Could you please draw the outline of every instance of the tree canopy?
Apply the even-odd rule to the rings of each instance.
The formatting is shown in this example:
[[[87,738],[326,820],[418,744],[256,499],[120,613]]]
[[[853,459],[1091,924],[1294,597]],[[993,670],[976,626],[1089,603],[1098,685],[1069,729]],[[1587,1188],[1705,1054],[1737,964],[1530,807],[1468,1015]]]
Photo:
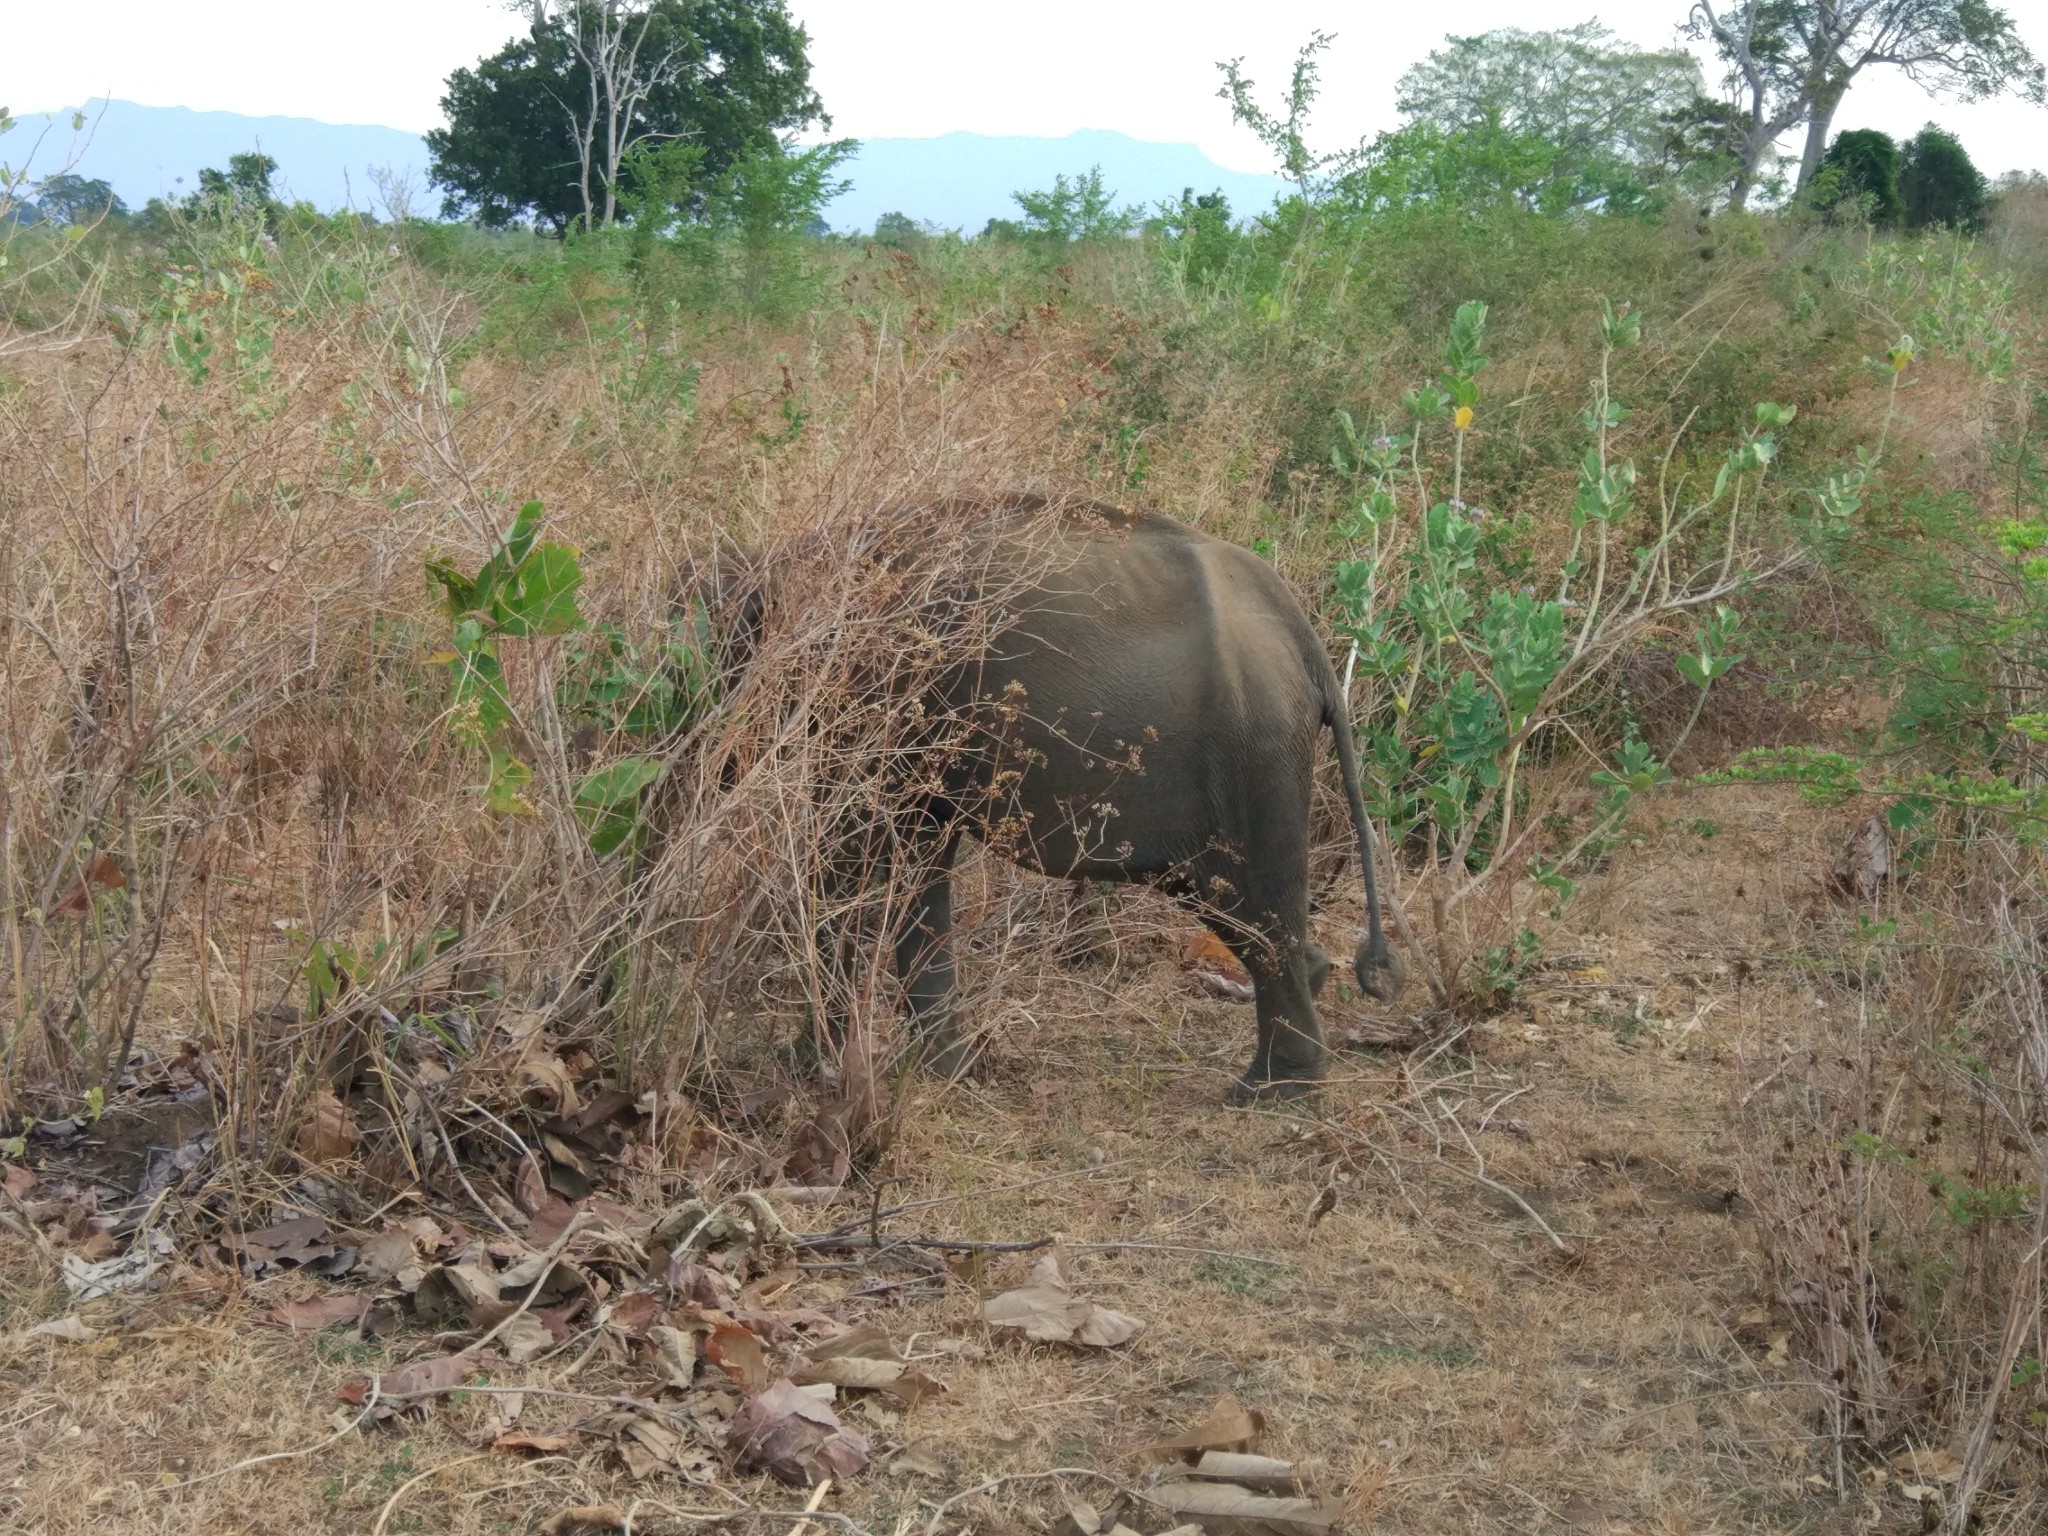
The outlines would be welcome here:
[[[1906,227],[1915,229],[1938,225],[1972,231],[1982,226],[1988,198],[1987,181],[1956,138],[1930,122],[1901,148],[1898,185]]]
[[[782,135],[829,119],[810,83],[807,35],[780,0],[571,0],[552,8],[540,3],[530,32],[472,67],[451,74],[442,104],[449,126],[427,134],[432,180],[444,190],[443,212],[498,227],[529,218],[560,233],[574,223],[597,225],[622,216],[633,166],[661,144],[686,142],[699,152],[693,163],[705,186],[740,161],[774,152]]]
[[[1070,179],[1064,174],[1056,174],[1052,189],[1013,192],[1012,197],[1025,215],[1021,222],[990,220],[991,230],[1034,238],[1057,248],[1081,241],[1098,241],[1127,236],[1139,220],[1135,210],[1114,208],[1115,192],[1106,186],[1099,165]]]
[[[1821,166],[1837,109],[1857,75],[1873,66],[1896,67],[1929,92],[1973,101],[2012,90],[2038,103],[2044,99],[2044,69],[2020,37],[2010,13],[1984,0],[1694,0],[1689,19],[1694,35],[1711,40],[1727,66],[1728,81],[1738,94],[1746,124],[1734,200],[1740,205],[1759,179],[1776,138],[1804,124],[1806,130],[1795,190],[1805,191]]]
[[[1699,127],[1715,116],[1697,62],[1685,51],[1646,52],[1616,42],[1605,26],[1591,22],[1553,32],[1507,28],[1469,37],[1453,37],[1400,78],[1396,103],[1411,123],[1449,134],[1499,129],[1510,139],[1552,148],[1547,176],[1577,184],[1579,196],[1593,200],[1662,183],[1686,164],[1717,157],[1711,134],[1702,139]]]
[[[35,189],[35,206],[44,218],[57,225],[87,224],[104,217],[122,217],[128,212],[126,205],[105,180],[88,178],[66,172],[52,175],[40,182]]]
[[[1900,192],[1900,154],[1894,139],[1878,129],[1848,130],[1837,136],[1824,155],[1820,172],[1809,182],[1808,195],[1815,206],[1825,209],[1856,208],[1876,226],[1896,226],[1901,220],[1903,209]]]

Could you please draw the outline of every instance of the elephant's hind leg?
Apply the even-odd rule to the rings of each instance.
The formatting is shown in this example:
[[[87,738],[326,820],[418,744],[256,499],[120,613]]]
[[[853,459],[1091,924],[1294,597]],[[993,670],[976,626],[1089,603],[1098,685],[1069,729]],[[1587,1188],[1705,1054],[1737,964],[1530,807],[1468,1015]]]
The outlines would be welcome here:
[[[1273,945],[1263,944],[1242,956],[1253,975],[1257,1014],[1257,1041],[1252,1061],[1226,1097],[1231,1105],[1297,1097],[1314,1091],[1324,1076],[1327,1052],[1314,1008],[1310,965],[1299,944],[1283,954],[1275,954]],[[1268,969],[1259,970],[1253,962],[1263,958]]]
[[[1331,968],[1328,958],[1307,939],[1306,882],[1289,886],[1285,879],[1232,860],[1226,869],[1195,870],[1185,885],[1199,890],[1231,893],[1221,902],[1182,898],[1233,951],[1253,979],[1257,1020],[1257,1042],[1251,1063],[1226,1096],[1230,1104],[1298,1096],[1313,1091],[1323,1076],[1327,1054],[1313,996]]]
[[[927,1069],[947,1077],[959,1075],[972,1064],[970,1044],[960,1038],[955,1025],[952,996],[957,976],[951,941],[952,920],[950,896],[951,865],[959,841],[957,833],[948,836],[918,873],[919,884],[910,901],[895,940],[895,965],[908,1001],[911,1018],[911,1052]]]

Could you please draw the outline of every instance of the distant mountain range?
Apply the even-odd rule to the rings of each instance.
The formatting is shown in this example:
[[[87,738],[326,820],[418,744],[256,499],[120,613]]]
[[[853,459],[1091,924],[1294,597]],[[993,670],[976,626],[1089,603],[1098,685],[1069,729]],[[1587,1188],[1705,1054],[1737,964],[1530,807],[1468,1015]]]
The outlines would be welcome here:
[[[439,199],[426,189],[428,155],[421,136],[381,126],[330,124],[292,117],[264,117],[96,100],[83,104],[84,128],[72,131],[72,109],[20,115],[4,145],[7,158],[19,166],[31,143],[37,146],[26,162],[32,177],[71,168],[79,176],[105,180],[130,208],[139,209],[153,197],[178,197],[195,189],[201,167],[225,168],[230,156],[255,150],[270,155],[280,166],[274,185],[288,199],[308,201],[327,211],[349,206],[383,212],[370,172],[382,168],[411,180],[417,212],[437,212]]]
[[[410,186],[414,213],[435,214],[440,196],[427,185],[428,156],[421,136],[381,126],[330,124],[292,117],[254,117],[110,100],[84,103],[85,128],[73,133],[71,109],[21,115],[5,146],[8,159],[44,176],[63,169],[106,181],[131,208],[193,190],[200,167],[225,167],[230,155],[259,150],[278,162],[277,185],[282,194],[330,210],[348,206],[385,212],[371,173],[387,173]],[[1015,191],[1050,188],[1056,175],[1079,176],[1099,165],[1119,204],[1149,207],[1191,189],[1198,194],[1222,190],[1239,216],[1263,211],[1286,186],[1278,177],[1231,171],[1213,163],[1194,145],[1151,143],[1109,130],[1084,130],[1059,138],[999,137],[957,132],[930,138],[868,139],[841,171],[854,185],[825,209],[826,220],[839,232],[869,231],[883,213],[899,212],[928,225],[978,232],[991,217],[1016,217]]]
[[[1081,130],[1061,138],[998,137],[958,131],[931,138],[886,138],[863,141],[859,152],[841,170],[854,184],[825,210],[827,221],[837,230],[870,230],[883,213],[900,212],[920,221],[975,234],[993,217],[1015,218],[1020,214],[1012,193],[1052,187],[1056,175],[1079,176],[1098,165],[1118,204],[1150,207],[1191,190],[1198,195],[1222,190],[1239,217],[1265,211],[1288,185],[1277,176],[1231,171],[1217,165],[1194,145],[1146,142],[1109,130]]]

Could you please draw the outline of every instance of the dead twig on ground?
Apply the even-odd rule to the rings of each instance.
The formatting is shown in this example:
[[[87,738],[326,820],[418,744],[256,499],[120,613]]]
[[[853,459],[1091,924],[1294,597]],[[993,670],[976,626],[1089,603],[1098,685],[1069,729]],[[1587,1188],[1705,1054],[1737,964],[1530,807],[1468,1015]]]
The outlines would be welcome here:
[[[1559,1253],[1570,1254],[1573,1250],[1540,1213],[1518,1192],[1485,1174],[1465,1168],[1442,1154],[1440,1135],[1437,1155],[1426,1159],[1416,1158],[1381,1147],[1370,1139],[1333,1122],[1268,1110],[1253,1110],[1275,1119],[1329,1132],[1384,1159],[1421,1167],[1443,1167],[1508,1199],[1527,1215]]]
[[[371,1536],[383,1536],[392,1514],[403,1499],[413,1488],[455,1467],[487,1458],[496,1453],[488,1449],[484,1451],[442,1463],[418,1474],[397,1488],[383,1506],[371,1531]]]
[[[499,1337],[513,1323],[526,1313],[543,1290],[571,1239],[596,1219],[588,1210],[577,1212],[545,1254],[539,1274],[515,1310],[497,1323],[462,1353],[475,1354]]]
[[[1091,1177],[1129,1164],[1131,1159],[1123,1158],[1082,1169],[1067,1170],[1015,1183],[968,1191],[911,1202],[880,1210],[873,1218],[857,1217],[832,1230],[831,1236],[853,1231],[864,1220],[887,1220],[899,1215],[954,1203],[964,1199],[983,1199],[998,1195],[1018,1192],[1071,1179]]]
[[[1083,1477],[1107,1484],[1126,1496],[1133,1496],[1131,1490],[1117,1479],[1093,1469],[1069,1467],[1061,1467],[1042,1471],[1005,1474],[953,1495],[936,1504],[926,1503],[932,1513],[924,1529],[924,1536],[935,1536],[947,1513],[958,1504],[1012,1483],[1044,1480],[1063,1477]]]
[[[166,1484],[153,1485],[153,1492],[164,1493],[205,1483],[265,1464],[299,1458],[317,1453],[337,1443],[361,1427],[378,1409],[381,1376],[373,1373],[362,1411],[350,1424],[315,1444],[289,1451],[269,1453],[245,1459],[230,1466],[192,1478]]]

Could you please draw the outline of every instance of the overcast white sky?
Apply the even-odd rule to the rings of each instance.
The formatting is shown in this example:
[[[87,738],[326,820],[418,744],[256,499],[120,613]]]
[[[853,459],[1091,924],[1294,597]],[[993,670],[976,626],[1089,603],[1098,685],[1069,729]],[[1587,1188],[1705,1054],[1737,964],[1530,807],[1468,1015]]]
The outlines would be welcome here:
[[[1147,140],[1195,143],[1229,169],[1272,170],[1258,144],[1233,126],[1216,94],[1216,60],[1243,54],[1248,74],[1272,91],[1283,83],[1296,46],[1318,26],[1338,35],[1327,59],[1316,139],[1332,148],[1393,123],[1392,84],[1405,67],[1439,44],[1445,32],[1570,25],[1596,14],[1619,34],[1642,45],[1669,45],[1687,0],[1462,0],[1457,6],[1386,0],[1233,0],[1035,0],[1018,6],[961,0],[791,0],[813,39],[814,80],[842,136],[924,136],[959,129],[998,134],[1061,135],[1082,128],[1113,128]],[[0,57],[0,103],[17,111],[57,108],[100,94],[151,104],[423,129],[437,125],[444,76],[499,46],[521,23],[505,0],[0,0],[8,14]],[[1894,71],[1870,71],[1849,94],[1837,127],[1878,126],[1903,137],[1931,118],[1957,132],[1986,173],[2048,165],[2048,111],[2011,100],[1973,106],[1931,101]],[[2048,0],[2005,0],[2038,56],[2048,57]]]

